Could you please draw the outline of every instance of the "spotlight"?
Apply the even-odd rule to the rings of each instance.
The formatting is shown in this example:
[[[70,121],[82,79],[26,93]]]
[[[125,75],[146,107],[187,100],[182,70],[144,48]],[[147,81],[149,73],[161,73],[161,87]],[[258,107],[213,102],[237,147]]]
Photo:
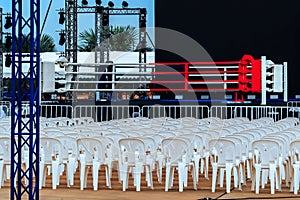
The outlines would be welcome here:
[[[61,32],[63,33],[59,33],[60,37],[59,41],[59,45],[64,45],[65,41],[66,43],[65,33]]]
[[[59,18],[59,24],[63,24],[65,20],[64,12],[59,12],[60,17]]]
[[[7,50],[11,48],[12,44],[12,37],[10,36],[6,36],[5,48],[7,49]]]
[[[5,54],[5,67],[10,67],[11,63],[12,63],[11,59],[11,55],[7,54],[6,56]]]
[[[102,26],[108,26],[109,24],[109,15],[107,13],[103,13],[102,22]]]
[[[8,28],[12,27],[12,17],[11,16],[7,16],[6,18],[5,16],[6,22],[4,26],[5,29],[10,29]]]
[[[108,4],[109,7],[113,8],[114,7],[114,3],[111,1],[109,1]]]
[[[88,5],[88,1],[86,0],[82,0],[82,5]]]
[[[140,10],[140,14],[144,14],[143,15],[147,14],[147,12],[146,8],[141,8]]]
[[[128,3],[125,1],[122,2],[122,7],[125,8],[127,8],[128,7]]]
[[[96,4],[99,5],[101,5],[102,1],[100,0],[96,0]]]

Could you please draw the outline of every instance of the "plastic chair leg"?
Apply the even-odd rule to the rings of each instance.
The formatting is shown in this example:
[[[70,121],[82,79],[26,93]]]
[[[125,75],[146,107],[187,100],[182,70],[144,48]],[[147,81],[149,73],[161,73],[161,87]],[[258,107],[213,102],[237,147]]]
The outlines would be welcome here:
[[[256,170],[255,175],[255,193],[258,194],[259,194],[260,181],[260,177],[261,167],[259,164],[256,164],[255,167],[255,172]]]
[[[94,191],[98,190],[98,177],[100,165],[100,162],[96,161],[93,161],[93,164],[92,171],[93,169],[92,173],[93,181],[93,185]]]
[[[186,170],[184,165],[185,164],[181,162],[179,163],[178,164],[178,180],[179,188],[179,192],[183,192],[183,188],[185,179],[185,170]]]
[[[231,173],[233,166],[233,164],[231,163],[226,163],[226,192],[229,193],[230,193],[231,185]]]
[[[216,184],[217,175],[218,165],[217,163],[212,163],[212,192],[215,192]]]
[[[165,191],[168,191],[169,187],[169,184],[171,179],[170,175],[171,177],[171,171],[170,173],[171,167],[171,166],[168,162],[166,165],[166,171],[165,186]]]
[[[83,190],[84,189],[85,179],[85,175],[86,167],[84,162],[81,162],[80,169],[80,190]]]
[[[298,194],[299,186],[299,164],[294,164],[293,167],[294,172],[293,179],[293,184],[294,194]]]

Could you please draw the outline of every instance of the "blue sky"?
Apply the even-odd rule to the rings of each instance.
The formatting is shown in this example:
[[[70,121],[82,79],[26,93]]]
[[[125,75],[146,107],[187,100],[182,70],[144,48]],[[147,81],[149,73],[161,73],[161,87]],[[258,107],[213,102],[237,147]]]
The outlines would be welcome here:
[[[55,39],[56,45],[56,51],[63,51],[64,47],[60,46],[58,43],[59,37],[58,30],[64,29],[64,25],[60,25],[58,22],[59,17],[57,9],[64,8],[64,0],[53,0],[52,4],[45,26],[43,33],[49,34]],[[127,0],[129,7],[134,8],[144,7],[147,8],[147,27],[154,27],[154,0]],[[110,16],[110,25],[121,25],[126,26],[124,25],[138,26],[138,16]],[[78,17],[78,31],[79,33],[87,29],[92,28],[94,29],[94,14],[80,14]],[[42,26],[50,0],[40,0],[41,8],[41,26]],[[12,0],[0,0],[0,7],[3,8],[3,13],[11,12],[12,8]],[[28,7],[30,6],[25,4],[30,1],[23,1],[24,5],[23,12],[25,12],[25,16],[29,15],[28,14]],[[114,3],[116,8],[120,8],[123,0],[112,0]],[[102,0],[102,5],[106,7],[109,0]],[[95,0],[88,0],[89,5],[95,5]],[[153,37],[154,33],[149,33],[150,36]],[[78,4],[81,4],[81,0],[78,0]]]

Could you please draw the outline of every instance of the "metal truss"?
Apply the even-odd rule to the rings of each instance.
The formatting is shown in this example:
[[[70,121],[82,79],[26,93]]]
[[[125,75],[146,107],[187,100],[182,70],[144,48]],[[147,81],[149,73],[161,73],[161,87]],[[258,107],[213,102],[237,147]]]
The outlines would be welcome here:
[[[77,20],[78,14],[83,13],[95,13],[95,27],[96,43],[97,45],[95,49],[95,63],[104,63],[109,61],[109,36],[110,38],[109,29],[109,15],[139,15],[140,28],[139,33],[140,33],[139,40],[139,49],[138,47],[140,53],[139,58],[139,63],[146,63],[146,16],[147,12],[145,8],[112,8],[100,6],[81,6],[77,4],[77,0],[70,1],[66,0],[65,3],[65,9],[67,22],[66,25],[67,40],[66,47],[66,54],[67,58],[70,62],[77,63]],[[59,10],[62,11],[62,9]]]
[[[66,30],[66,38],[65,51],[66,57],[69,61],[70,62],[76,63],[77,61],[77,47],[78,39],[77,41],[78,30],[77,32],[78,28],[77,22],[78,24],[77,15],[77,0],[73,0],[73,1],[66,0],[65,2],[66,16],[66,26],[65,24]],[[69,99],[76,99],[73,97],[77,95],[75,95],[69,92],[66,94]],[[77,72],[77,68],[75,65],[73,68],[73,72]],[[76,80],[76,75],[72,76],[72,80]],[[71,84],[71,88],[74,88],[74,84]]]
[[[142,8],[111,8],[105,7],[107,10],[108,8],[109,10],[109,15],[139,15],[140,13],[140,9]],[[77,6],[77,13],[95,13],[97,10],[98,9],[104,8],[104,7],[100,6]]]
[[[11,177],[10,186],[11,192],[10,196],[11,200],[16,199],[23,199],[27,198],[31,200],[39,200],[39,149],[40,127],[39,121],[40,109],[40,61],[40,0],[13,0],[12,4],[12,88],[11,124]],[[23,116],[22,109],[25,102],[29,107],[29,112],[27,116]],[[29,16],[23,16],[23,12],[22,8],[26,3],[29,8]],[[30,45],[30,53],[23,54],[22,48],[26,43]],[[22,71],[22,65],[29,65],[29,71]]]
[[[78,24],[77,17],[77,0],[73,0],[73,1],[66,0],[65,2],[66,14],[66,47],[65,45],[66,51],[66,56],[69,61],[72,62],[76,63],[77,61],[77,22]]]
[[[114,8],[99,6],[86,6],[78,5],[76,0],[71,1],[69,0],[65,0],[65,10],[61,9],[58,11],[64,11],[66,14],[66,28],[67,40],[65,52],[66,56],[70,63],[77,63],[77,46],[78,38],[77,36],[78,32],[77,22],[78,14],[83,13],[91,13],[95,14],[95,41],[96,45],[94,50],[95,52],[95,63],[104,63],[109,62],[109,40],[110,36],[109,25],[109,15],[139,15],[139,40],[138,44],[139,56],[139,63],[146,63],[146,35],[147,37],[146,28],[146,16],[147,12],[145,8]],[[70,99],[76,99],[75,95],[68,91],[67,96]],[[76,73],[74,73],[72,81],[76,81],[77,78]],[[75,65],[72,72],[77,72],[77,67]],[[71,85],[71,89],[74,89],[75,84],[73,82]],[[102,70],[97,68],[96,71]]]

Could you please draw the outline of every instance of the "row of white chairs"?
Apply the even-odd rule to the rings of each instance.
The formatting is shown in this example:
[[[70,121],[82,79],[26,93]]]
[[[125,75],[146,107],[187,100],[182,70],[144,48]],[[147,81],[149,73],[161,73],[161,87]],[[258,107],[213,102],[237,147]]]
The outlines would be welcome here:
[[[212,191],[216,184],[215,165],[222,168],[219,172],[224,173],[224,167],[215,161],[221,161],[225,152],[227,157],[229,151],[223,147],[233,148],[232,159],[236,162],[224,166],[233,171],[236,178],[235,187],[241,188],[241,184],[245,183],[245,176],[253,177],[255,165],[256,157],[261,155],[253,148],[254,141],[269,137],[277,131],[287,131],[298,123],[296,119],[286,119],[276,123],[271,119],[267,118],[251,121],[245,118],[241,118],[226,120],[221,120],[217,118],[198,120],[192,118],[176,119],[163,118],[151,120],[143,118],[139,119],[117,120],[101,123],[85,122],[70,126],[51,125],[44,128],[41,141],[46,141],[40,143],[44,153],[47,148],[51,148],[48,159],[46,163],[45,155],[41,155],[43,169],[47,169],[47,163],[55,164],[51,167],[52,172],[53,186],[54,190],[59,183],[59,177],[65,166],[67,173],[68,185],[74,184],[73,177],[76,167],[80,166],[80,189],[86,188],[87,169],[92,166],[93,172],[93,186],[97,191],[98,171],[102,164],[106,167],[106,185],[111,188],[110,178],[113,162],[118,162],[119,179],[123,182],[123,190],[127,190],[129,173],[133,171],[136,190],[140,191],[140,173],[147,171],[146,179],[149,186],[153,189],[152,174],[152,170],[156,170],[160,183],[162,179],[162,169],[166,167],[166,178],[165,187],[166,191],[173,186],[174,170],[178,169],[179,179],[179,191],[183,191],[183,187],[187,185],[188,170],[192,169],[194,190],[198,181],[199,170],[208,178],[208,162],[210,157],[213,166]],[[281,160],[286,159],[288,143],[283,138],[281,145]],[[96,139],[94,144],[80,143],[84,139]],[[127,145],[119,143],[127,140],[137,145]],[[73,142],[63,142],[62,137],[72,138]],[[135,127],[141,127],[146,128],[132,134]],[[227,145],[220,145],[223,139],[229,141]],[[48,140],[57,141],[57,145],[51,145]],[[65,150],[59,151],[53,148],[57,146]],[[268,176],[264,173],[264,185]],[[221,185],[223,176],[219,176]],[[67,145],[74,145],[71,147],[63,147]],[[294,182],[294,188],[299,187]],[[69,150],[76,147],[75,151]],[[63,162],[51,162],[61,160]],[[41,183],[45,183],[43,177]],[[228,144],[233,143],[234,147]],[[42,173],[48,170],[41,170]],[[228,174],[228,179],[232,176]],[[178,149],[179,145],[183,147]],[[226,185],[227,189],[231,187]],[[281,177],[286,174],[282,173]]]

